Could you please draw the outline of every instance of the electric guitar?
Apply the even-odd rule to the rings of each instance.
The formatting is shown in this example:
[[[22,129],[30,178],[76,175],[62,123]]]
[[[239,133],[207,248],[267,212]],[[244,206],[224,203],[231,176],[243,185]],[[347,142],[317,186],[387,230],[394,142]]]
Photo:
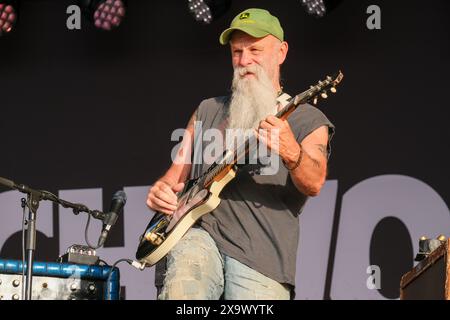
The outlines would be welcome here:
[[[212,164],[204,174],[197,178],[186,182],[184,190],[178,194],[178,204],[177,209],[171,216],[157,211],[141,236],[136,254],[136,258],[142,263],[149,267],[154,265],[166,255],[192,226],[204,215],[214,210],[219,204],[221,200],[219,196],[222,190],[236,175],[238,160],[250,153],[250,138],[247,138],[235,151],[227,151]],[[315,105],[319,97],[327,98],[327,91],[336,92],[336,86],[343,80],[343,75],[340,71],[333,76],[327,76],[325,80],[319,82],[302,93],[297,95],[285,106],[275,116],[281,119],[285,119],[300,105],[311,102]]]

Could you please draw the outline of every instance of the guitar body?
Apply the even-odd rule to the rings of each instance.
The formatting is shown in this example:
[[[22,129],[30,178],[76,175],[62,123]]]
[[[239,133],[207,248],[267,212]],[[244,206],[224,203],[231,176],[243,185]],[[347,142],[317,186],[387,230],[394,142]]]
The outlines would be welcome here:
[[[171,216],[160,213],[156,213],[150,222],[141,238],[136,254],[136,258],[142,263],[144,263],[148,266],[152,266],[164,257],[196,222],[204,215],[214,210],[220,203],[219,195],[222,190],[235,176],[236,172],[231,168],[221,179],[211,183],[208,189],[203,189],[199,191],[189,199],[186,194],[182,194],[179,200],[179,207]]]

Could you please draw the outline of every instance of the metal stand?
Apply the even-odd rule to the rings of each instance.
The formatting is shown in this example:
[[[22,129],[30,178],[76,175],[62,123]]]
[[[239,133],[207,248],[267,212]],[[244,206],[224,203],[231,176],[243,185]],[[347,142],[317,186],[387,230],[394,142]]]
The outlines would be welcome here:
[[[27,198],[27,205],[29,209],[29,212],[27,224],[26,249],[26,264],[27,268],[26,277],[25,300],[32,300],[32,284],[34,256],[36,247],[36,219],[37,211],[41,197],[37,192],[29,192]]]

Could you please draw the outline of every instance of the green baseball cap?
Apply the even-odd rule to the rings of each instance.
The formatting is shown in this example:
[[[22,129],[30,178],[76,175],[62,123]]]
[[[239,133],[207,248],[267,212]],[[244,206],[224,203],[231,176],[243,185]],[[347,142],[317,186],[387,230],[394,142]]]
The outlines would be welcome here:
[[[226,45],[229,41],[233,32],[239,30],[244,32],[256,38],[261,38],[270,34],[282,41],[284,40],[284,32],[277,17],[271,15],[269,11],[262,9],[252,8],[244,11],[239,14],[233,19],[229,28],[222,32],[220,36],[219,41],[222,45]]]

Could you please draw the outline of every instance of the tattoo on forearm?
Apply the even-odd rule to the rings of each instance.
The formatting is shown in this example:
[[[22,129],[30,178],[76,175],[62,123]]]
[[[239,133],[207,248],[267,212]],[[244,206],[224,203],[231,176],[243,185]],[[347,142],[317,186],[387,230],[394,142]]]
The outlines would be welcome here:
[[[304,154],[312,161],[313,165],[314,166],[318,168],[320,168],[321,167],[320,162],[309,155],[305,150],[306,149],[302,149]]]
[[[322,144],[316,144],[316,145],[321,153],[323,154],[326,159],[328,156],[327,146]]]

